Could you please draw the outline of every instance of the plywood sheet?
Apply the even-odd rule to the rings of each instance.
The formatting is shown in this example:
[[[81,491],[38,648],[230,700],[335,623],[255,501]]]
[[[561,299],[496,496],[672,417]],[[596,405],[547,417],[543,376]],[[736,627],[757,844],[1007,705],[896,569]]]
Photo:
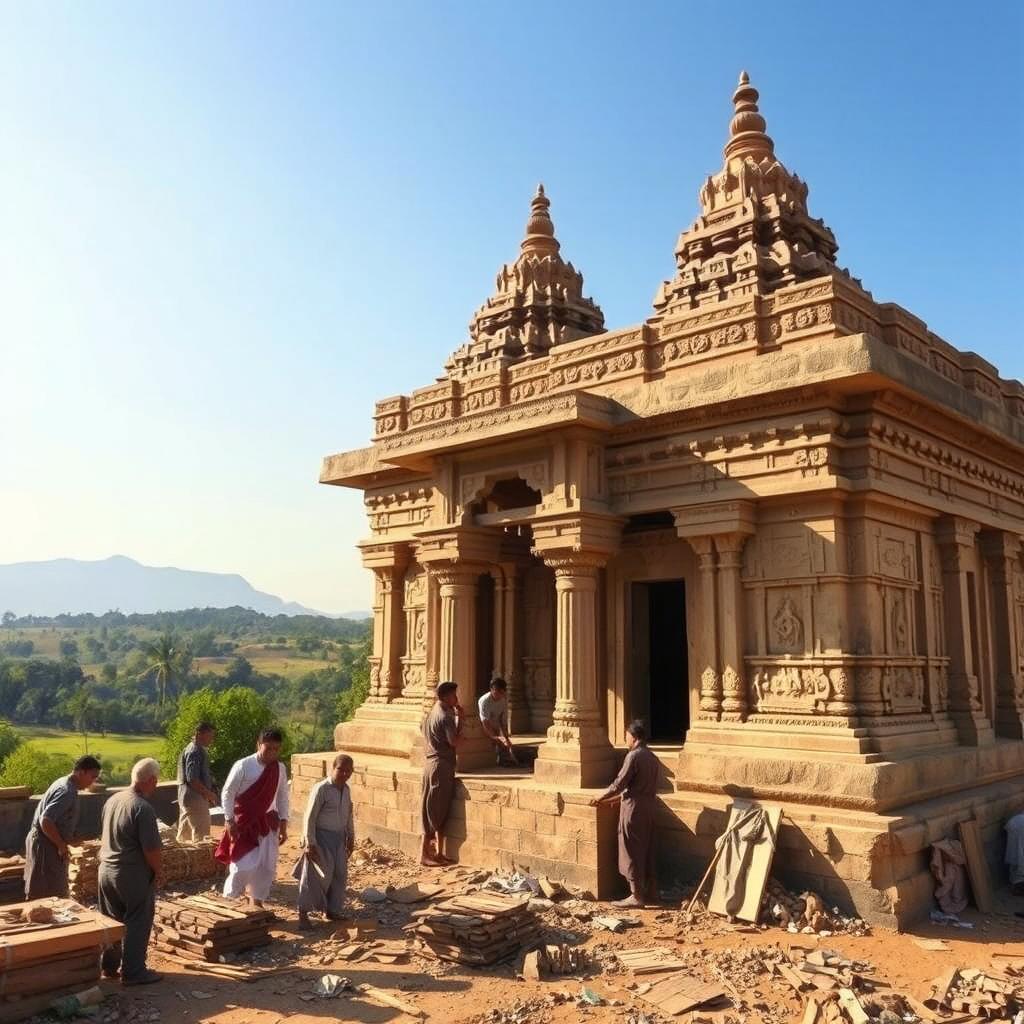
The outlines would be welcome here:
[[[992,886],[977,821],[972,820],[959,823],[959,832],[967,863],[968,872],[975,904],[982,913],[992,913],[993,906]]]
[[[657,1007],[662,1012],[669,1015],[676,1015],[717,1000],[723,997],[725,993],[721,985],[707,984],[680,972],[660,981],[638,997]]]
[[[740,869],[742,873],[743,900],[734,917],[757,924],[760,915],[761,903],[773,860],[782,812],[781,807],[762,807],[767,816],[766,832],[764,838],[754,843],[743,843],[744,848],[740,861]],[[727,895],[723,855],[716,866],[708,908],[712,913],[726,915],[726,901]],[[745,801],[736,801],[731,808],[725,831],[738,825],[750,811],[758,809],[758,805]]]

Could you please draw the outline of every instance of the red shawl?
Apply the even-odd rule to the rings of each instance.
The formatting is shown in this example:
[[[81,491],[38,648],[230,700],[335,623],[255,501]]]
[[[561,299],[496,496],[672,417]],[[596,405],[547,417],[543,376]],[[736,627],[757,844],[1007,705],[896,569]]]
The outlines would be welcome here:
[[[225,864],[237,862],[248,853],[257,848],[261,839],[279,827],[280,820],[276,812],[271,812],[269,808],[276,795],[280,778],[280,763],[275,761],[266,765],[262,774],[250,787],[236,797],[234,809],[234,820],[237,830],[237,838],[233,840],[228,829],[224,831],[215,853],[215,859]]]

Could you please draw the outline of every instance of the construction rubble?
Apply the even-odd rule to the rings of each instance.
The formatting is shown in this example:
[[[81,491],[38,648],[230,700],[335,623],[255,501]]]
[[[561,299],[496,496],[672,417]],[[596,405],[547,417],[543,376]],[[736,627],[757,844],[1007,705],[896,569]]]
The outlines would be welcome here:
[[[161,825],[164,876],[167,883],[172,885],[189,881],[215,878],[223,873],[224,867],[213,857],[217,845],[211,838],[193,843],[179,843],[172,828]],[[100,847],[100,840],[88,840],[79,845],[70,847],[69,874],[70,896],[81,902],[94,902],[97,896]]]

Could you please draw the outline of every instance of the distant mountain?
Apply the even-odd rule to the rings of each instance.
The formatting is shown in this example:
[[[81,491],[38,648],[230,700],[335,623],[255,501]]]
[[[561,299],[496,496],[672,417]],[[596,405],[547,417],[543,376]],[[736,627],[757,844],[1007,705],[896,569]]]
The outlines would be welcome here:
[[[148,613],[206,607],[221,608],[239,606],[270,615],[326,614],[257,590],[240,575],[145,566],[128,557],[116,555],[99,561],[67,559],[0,565],[0,613],[10,610],[19,616],[26,615],[50,616],[91,612],[98,615],[110,611]]]

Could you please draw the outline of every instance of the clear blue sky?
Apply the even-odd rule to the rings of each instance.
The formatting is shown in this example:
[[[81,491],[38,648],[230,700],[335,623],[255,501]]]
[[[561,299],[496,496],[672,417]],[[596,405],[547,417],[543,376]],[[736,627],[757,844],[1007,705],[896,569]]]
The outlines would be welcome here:
[[[1019,309],[1022,269],[1022,4],[702,4],[256,3],[6,3],[0,4],[0,561],[127,554],[148,563],[242,573],[260,588],[327,610],[368,607],[368,581],[352,546],[367,531],[359,494],[316,485],[320,456],[368,443],[373,399],[429,383],[465,336],[469,316],[490,292],[498,265],[515,257],[534,184],[546,184],[559,237],[613,328],[644,319],[659,281],[671,275],[676,235],[694,219],[700,182],[719,167],[737,72],[749,69],[780,158],[810,184],[810,206],[837,234],[841,259],[879,299],[899,301],[955,345],[981,353],[1009,376],[1024,377]]]

